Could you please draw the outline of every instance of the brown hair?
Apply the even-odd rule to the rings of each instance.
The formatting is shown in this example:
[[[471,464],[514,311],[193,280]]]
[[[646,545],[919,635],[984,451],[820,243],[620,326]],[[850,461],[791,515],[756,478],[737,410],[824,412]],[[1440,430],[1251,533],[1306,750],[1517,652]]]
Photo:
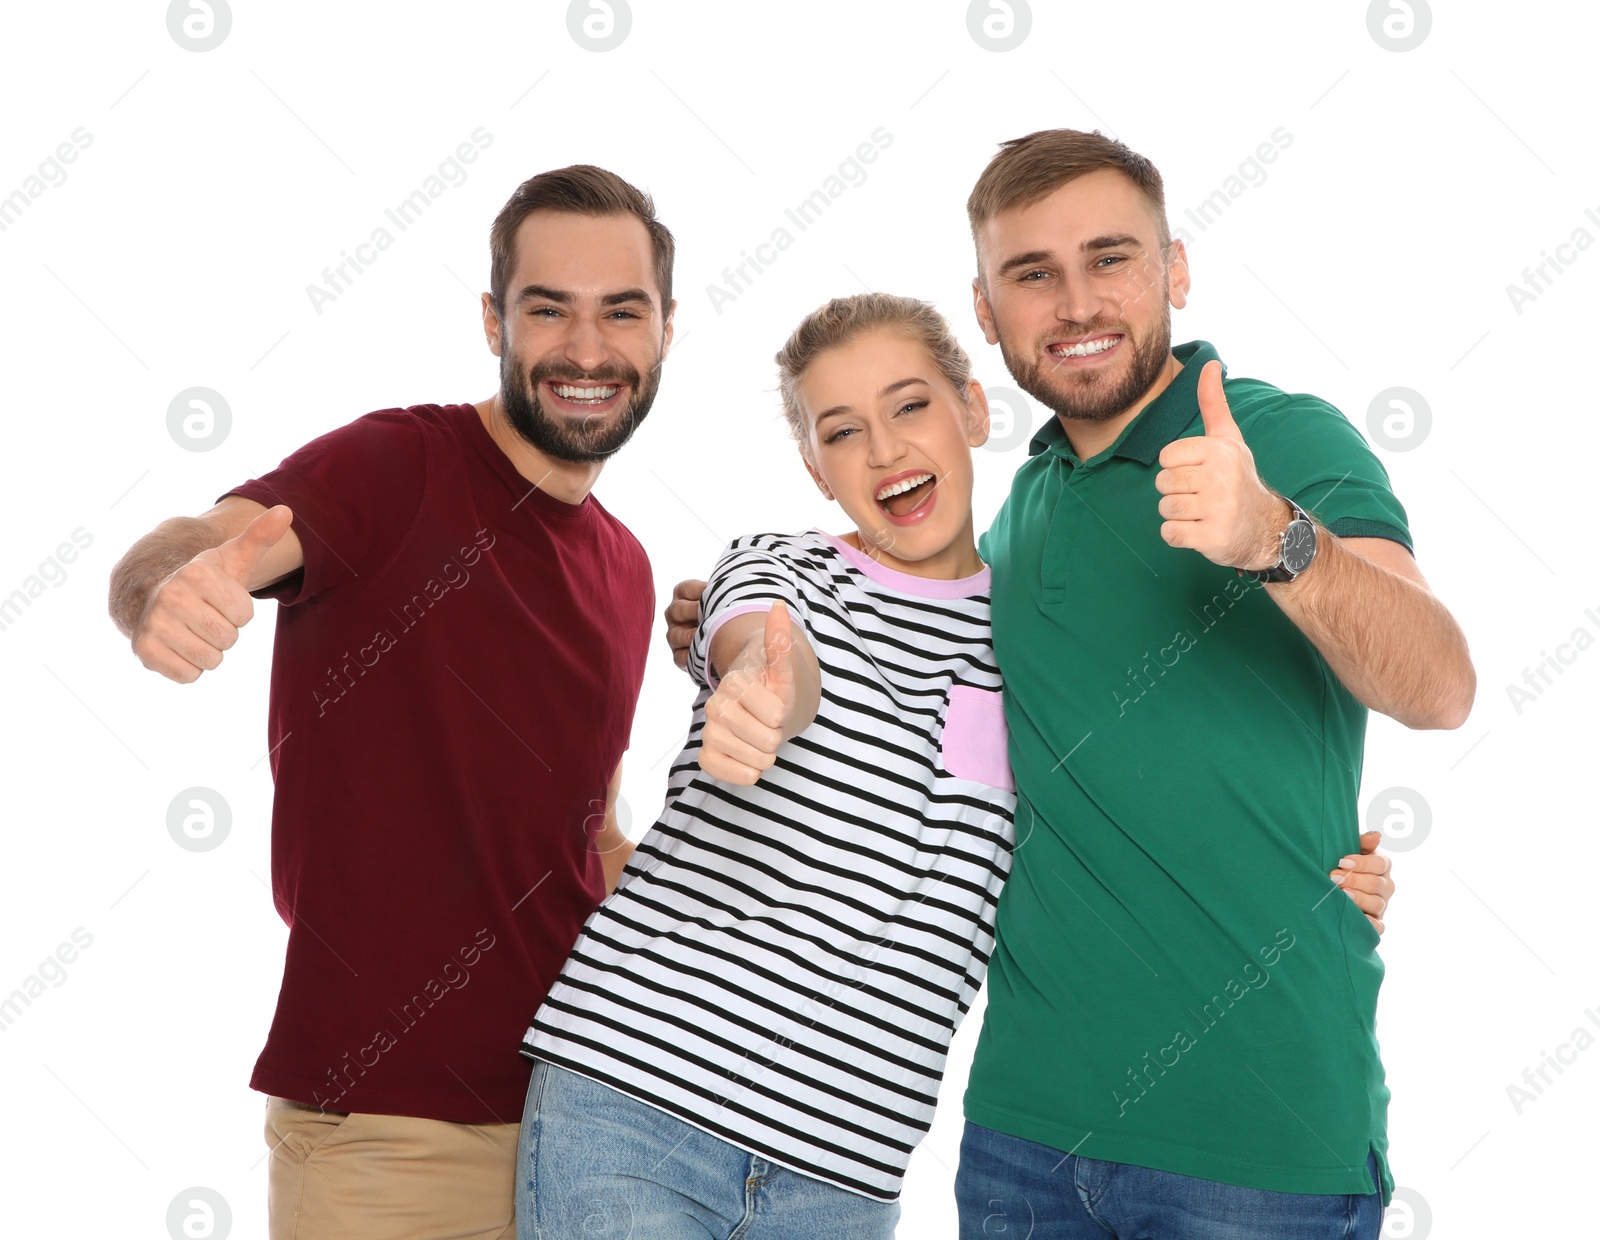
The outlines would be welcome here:
[[[972,374],[972,362],[952,332],[947,321],[930,303],[912,298],[876,292],[832,299],[805,317],[776,356],[784,415],[794,438],[804,449],[807,442],[805,418],[798,405],[796,387],[807,369],[822,353],[851,343],[866,332],[883,329],[895,332],[924,348],[944,377],[964,400]]]
[[[1123,174],[1140,190],[1156,215],[1159,244],[1164,252],[1171,240],[1166,214],[1162,178],[1152,162],[1115,139],[1106,138],[1097,130],[1089,133],[1068,129],[1043,130],[1004,142],[981,174],[968,199],[967,210],[975,245],[980,225],[1004,211],[1033,204],[1069,182],[1096,170],[1112,169]]]
[[[504,315],[504,294],[514,266],[516,233],[523,220],[535,210],[553,210],[589,216],[632,215],[643,223],[651,239],[663,316],[670,302],[675,244],[671,232],[657,220],[652,197],[615,174],[593,165],[577,165],[540,173],[521,183],[501,209],[491,228],[491,296],[497,313]]]

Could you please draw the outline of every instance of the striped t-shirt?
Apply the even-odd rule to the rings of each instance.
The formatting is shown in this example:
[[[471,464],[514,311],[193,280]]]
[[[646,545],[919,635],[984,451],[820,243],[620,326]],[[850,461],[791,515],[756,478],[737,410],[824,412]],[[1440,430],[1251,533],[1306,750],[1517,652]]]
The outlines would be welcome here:
[[[589,919],[525,1038],[523,1052],[604,1083],[770,1161],[875,1199],[897,1198],[909,1156],[930,1125],[949,1042],[978,991],[990,954],[995,904],[1010,865],[1015,801],[1007,761],[999,676],[990,641],[988,568],[961,580],[927,579],[890,570],[831,535],[816,530],[796,535],[761,534],[734,541],[713,572],[688,662],[700,685],[687,742],[672,769],[662,816],[640,842],[615,891]],[[816,720],[782,747],[753,788],[720,783],[698,768],[711,636],[731,617],[768,608],[781,599],[814,649],[822,672]]]

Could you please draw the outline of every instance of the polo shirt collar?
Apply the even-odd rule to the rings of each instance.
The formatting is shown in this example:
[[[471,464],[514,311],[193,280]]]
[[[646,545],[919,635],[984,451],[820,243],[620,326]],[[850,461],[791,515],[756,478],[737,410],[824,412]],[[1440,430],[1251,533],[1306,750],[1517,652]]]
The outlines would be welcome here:
[[[1176,345],[1172,351],[1184,367],[1162,393],[1139,413],[1103,455],[1119,456],[1138,461],[1148,466],[1155,462],[1162,448],[1179,436],[1199,415],[1197,390],[1199,374],[1207,362],[1220,359],[1213,345],[1202,340]],[[1052,416],[1029,443],[1029,457],[1048,450],[1076,460],[1059,416]]]

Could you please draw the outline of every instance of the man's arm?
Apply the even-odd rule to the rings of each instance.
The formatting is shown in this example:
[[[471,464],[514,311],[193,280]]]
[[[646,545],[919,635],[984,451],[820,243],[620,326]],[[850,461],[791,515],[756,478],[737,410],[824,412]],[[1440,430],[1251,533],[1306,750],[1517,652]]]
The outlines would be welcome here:
[[[1359,701],[1411,728],[1458,728],[1465,722],[1475,698],[1476,678],[1464,634],[1443,604],[1435,597],[1408,550],[1385,538],[1340,539],[1318,527],[1316,554],[1310,566],[1293,582],[1267,584],[1268,594],[1323,655],[1333,672]]]
[[[1329,876],[1361,910],[1381,935],[1385,928],[1383,918],[1395,888],[1392,878],[1390,857],[1376,852],[1382,836],[1379,832],[1368,832],[1360,836],[1360,852],[1342,858],[1338,867]],[[688,650],[700,622],[700,600],[706,586],[705,581],[690,579],[675,586],[673,599],[664,613],[667,641],[680,667],[686,665]],[[759,631],[755,616],[730,620],[715,637],[720,638],[725,630],[734,629],[727,645],[732,646],[737,642],[741,628],[752,636]],[[718,645],[713,639],[713,664]]]
[[[593,846],[601,857],[607,894],[614,890],[623,870],[634,851],[634,845],[622,831],[617,819],[616,806],[622,779],[622,765],[619,761],[608,788],[604,820],[601,830],[595,838]]]
[[[1315,558],[1296,581],[1266,586],[1275,602],[1313,643],[1348,690],[1365,705],[1413,728],[1457,728],[1466,720],[1475,696],[1476,677],[1462,630],[1431,590],[1407,550],[1384,538],[1341,539],[1319,527]],[[1205,436],[1175,440],[1161,451],[1157,482],[1162,537],[1172,546],[1193,548],[1217,564],[1249,570],[1266,568],[1278,560],[1281,536],[1292,514],[1287,500],[1269,489],[1256,473],[1253,455],[1233,419],[1222,390],[1220,364],[1212,362],[1203,371],[1197,386]]]
[[[146,667],[180,683],[189,683],[221,663],[222,653],[236,642],[239,629],[254,616],[250,591],[273,583],[304,566],[304,553],[292,526],[293,513],[283,504],[270,509],[242,496],[230,495],[200,517],[169,519],[132,546],[111,571],[109,611],[119,631],[131,639],[134,651]]]

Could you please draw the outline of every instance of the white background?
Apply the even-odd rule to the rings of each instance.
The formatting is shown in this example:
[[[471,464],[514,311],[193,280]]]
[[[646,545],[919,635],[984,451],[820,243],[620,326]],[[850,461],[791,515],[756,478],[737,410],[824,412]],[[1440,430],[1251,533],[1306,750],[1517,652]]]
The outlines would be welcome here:
[[[596,489],[648,547],[662,606],[677,579],[704,575],[724,542],[746,531],[843,525],[806,478],[779,421],[771,356],[800,317],[825,298],[870,287],[931,298],[949,314],[987,384],[1012,384],[972,322],[964,199],[998,141],[1047,126],[1103,127],[1163,169],[1174,230],[1188,230],[1194,290],[1174,337],[1214,341],[1232,372],[1327,397],[1364,429],[1375,394],[1402,385],[1426,399],[1432,431],[1405,451],[1379,450],[1411,515],[1422,567],[1468,631],[1480,677],[1477,709],[1457,733],[1416,733],[1373,719],[1362,799],[1399,785],[1431,807],[1431,832],[1401,838],[1380,1019],[1396,1176],[1442,1238],[1558,1235],[1590,1217],[1600,1057],[1574,1030],[1600,1035],[1600,980],[1594,965],[1593,706],[1600,654],[1557,644],[1600,629],[1590,506],[1597,442],[1589,368],[1600,250],[1585,250],[1519,311],[1506,288],[1581,227],[1600,239],[1600,185],[1593,142],[1592,9],[1439,3],[1421,45],[1397,52],[1370,34],[1364,2],[1035,4],[1030,33],[1013,51],[990,51],[969,35],[965,3],[634,4],[630,33],[614,51],[592,52],[569,35],[564,2],[429,7],[234,2],[229,36],[205,53],[178,46],[160,3],[11,6],[0,56],[0,195],[19,189],[79,126],[93,139],[0,233],[0,365],[9,399],[0,469],[0,598],[52,577],[0,631],[5,809],[0,997],[23,984],[77,927],[94,940],[0,1035],[8,1235],[166,1237],[168,1203],[192,1185],[222,1194],[239,1238],[265,1235],[262,1100],[245,1086],[273,1009],[285,936],[266,889],[271,785],[263,758],[272,606],[266,603],[222,669],[185,688],[143,672],[104,615],[108,570],[130,542],[168,515],[193,512],[315,435],[376,407],[484,398],[497,381],[478,323],[491,218],[519,180],[568,162],[599,162],[651,191],[679,242],[677,340],[654,413]],[[654,817],[692,693],[659,644],[652,652],[624,779],[635,835]],[[911,1165],[902,1236],[953,1237],[951,1185],[977,1013],[959,1034],[936,1126]],[[306,290],[481,126],[493,139],[474,164],[336,300],[315,311]],[[232,831],[213,851],[189,852],[167,834],[167,805],[190,786],[213,788],[232,809]],[[192,385],[215,389],[231,408],[231,432],[209,452],[186,451],[167,431],[168,402]],[[881,126],[893,143],[804,234],[784,218]],[[1293,140],[1203,231],[1187,216],[1281,127]],[[734,300],[715,308],[708,287],[781,224],[796,242]],[[979,529],[1000,504],[1022,447],[979,453]],[[1507,690],[1548,653],[1573,660],[1519,708]],[[1517,1108],[1507,1089],[1566,1043],[1567,1065]],[[93,541],[71,564],[47,565],[76,529]],[[1421,1213],[1390,1217],[1389,1235],[1426,1235]]]

